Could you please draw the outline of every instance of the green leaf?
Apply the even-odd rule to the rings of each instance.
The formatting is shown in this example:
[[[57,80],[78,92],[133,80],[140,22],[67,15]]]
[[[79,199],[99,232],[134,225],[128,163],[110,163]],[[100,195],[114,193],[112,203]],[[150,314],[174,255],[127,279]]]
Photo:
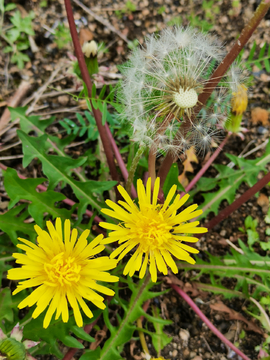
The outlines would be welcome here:
[[[13,312],[11,304],[12,304],[11,292],[10,288],[5,288],[1,290],[0,295],[0,321],[2,322],[4,319],[10,322],[13,322]]]
[[[77,326],[73,326],[72,328],[72,332],[79,338],[85,341],[92,342],[96,341],[95,340],[94,338],[89,335],[89,334],[84,331],[84,329]]]
[[[270,141],[266,147],[265,154],[261,157],[254,160],[248,160],[229,154],[225,155],[238,166],[239,170],[232,169],[223,165],[215,165],[214,167],[219,171],[219,175],[214,179],[208,181],[207,188],[210,185],[212,180],[213,188],[218,185],[220,189],[212,193],[203,194],[205,202],[201,205],[202,207],[203,213],[200,218],[202,218],[212,211],[216,214],[218,213],[219,206],[222,200],[227,200],[230,205],[234,200],[236,191],[242,182],[247,182],[248,186],[253,186],[257,182],[257,178],[260,171],[266,171],[266,166],[270,161]],[[200,182],[198,182],[200,186],[196,190],[204,190],[204,178],[201,178]]]
[[[5,11],[7,11],[5,12],[10,11],[16,8],[17,7],[16,4],[12,3],[7,4],[5,7]]]
[[[167,321],[162,319],[159,315],[160,311],[157,307],[153,307],[152,310],[153,310],[153,314],[155,318],[158,318],[164,321],[163,323],[153,321],[153,323],[156,333],[151,333],[152,340],[154,347],[158,354],[160,354],[161,350],[172,341],[172,337],[170,337],[165,333],[164,332],[163,327],[164,329],[164,325],[168,325],[173,323],[171,320]]]
[[[37,186],[43,183],[47,179],[43,178],[31,179],[27,179],[23,180],[18,177],[17,173],[14,169],[8,168],[5,173],[4,180],[4,185],[7,192],[11,200],[9,204],[9,208],[11,208],[18,202],[22,199],[31,201],[28,207],[29,214],[33,217],[35,221],[39,226],[43,226],[43,221],[44,213],[52,214],[53,218],[60,217],[63,219],[69,218],[71,214],[68,210],[55,207],[55,203],[62,200],[66,198],[63,194],[52,191],[38,192],[36,190]]]
[[[248,59],[248,62],[251,62],[254,56],[256,48],[256,42],[254,41],[253,45],[250,51]]]
[[[30,59],[26,54],[22,54],[24,53],[18,51],[18,52],[12,55],[11,59],[11,63],[16,63],[19,69],[23,69],[24,65],[24,63],[30,61]]]
[[[18,129],[18,135],[22,141],[24,154],[23,165],[25,167],[36,157],[38,157],[42,163],[44,173],[48,178],[50,182],[49,189],[53,189],[61,181],[63,181],[71,186],[79,202],[78,207],[78,216],[79,222],[88,205],[90,205],[97,210],[101,210],[101,205],[92,193],[102,194],[105,190],[110,190],[117,182],[113,181],[106,181],[102,182],[91,180],[84,182],[80,182],[73,179],[69,174],[71,170],[84,164],[87,158],[83,158],[76,160],[54,155],[46,155],[44,150],[47,137],[46,134],[38,138],[30,137]]]
[[[178,180],[179,172],[178,167],[176,163],[174,163],[171,167],[169,172],[164,183],[163,190],[165,198],[168,194],[168,193],[172,186],[176,184],[177,186],[177,190],[184,191],[185,191],[184,187],[182,186]]]
[[[102,108],[101,113],[102,111],[102,125],[104,126],[106,122],[107,116],[107,106],[106,102],[103,102]]]
[[[97,349],[93,350],[86,350],[83,355],[78,359],[80,360],[99,360],[100,356],[100,352],[101,350],[99,346]],[[120,360],[119,356],[118,355],[118,360]]]
[[[14,245],[17,245],[18,241],[18,232],[22,233],[29,237],[32,242],[34,242],[36,237],[36,233],[34,229],[32,224],[24,223],[24,221],[30,214],[26,211],[22,212],[25,207],[25,203],[10,210],[5,213],[0,215],[0,228],[3,232],[7,233]]]
[[[26,116],[27,106],[24,107],[15,107],[17,108],[8,107],[9,110],[11,115],[11,121],[15,121],[18,117],[20,120],[20,124],[21,130],[22,130],[27,133],[34,130],[39,136],[43,135],[45,131],[46,128],[50,125],[51,125],[55,118],[56,117],[52,117],[46,120],[41,121],[39,116]]]

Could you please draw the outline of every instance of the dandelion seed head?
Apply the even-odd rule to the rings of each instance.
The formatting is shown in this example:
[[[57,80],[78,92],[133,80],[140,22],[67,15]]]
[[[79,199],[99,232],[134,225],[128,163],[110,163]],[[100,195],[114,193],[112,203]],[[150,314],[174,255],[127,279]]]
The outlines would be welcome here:
[[[198,125],[201,121],[200,116],[196,111],[199,97],[212,74],[224,56],[224,50],[217,38],[210,36],[192,28],[175,27],[173,30],[167,29],[161,32],[160,36],[152,35],[146,38],[145,45],[133,51],[127,64],[122,68],[125,78],[119,91],[118,98],[125,106],[123,118],[131,123],[134,129],[133,140],[138,139],[141,145],[145,140],[149,144],[157,146],[156,135],[165,119],[170,118],[166,126],[170,127],[170,123],[178,123],[177,131],[161,129],[167,137],[166,141],[159,141],[160,146],[167,151],[171,148],[170,144],[174,146],[180,144],[185,147],[194,145],[191,141],[198,141],[198,136],[188,136],[187,143],[177,133],[181,130],[181,126],[189,121],[193,128],[190,132],[195,133],[194,124]],[[232,91],[236,92],[241,74],[237,65],[231,67],[230,71],[227,76],[220,80],[218,87],[219,91],[215,90],[210,97],[211,103],[206,110],[206,115],[203,122],[208,134],[207,120],[211,126],[215,127],[228,112],[231,105],[231,95]],[[155,129],[151,130],[148,124],[145,129],[139,129],[135,122],[138,117],[142,123],[155,123]],[[152,142],[147,138],[152,136]]]

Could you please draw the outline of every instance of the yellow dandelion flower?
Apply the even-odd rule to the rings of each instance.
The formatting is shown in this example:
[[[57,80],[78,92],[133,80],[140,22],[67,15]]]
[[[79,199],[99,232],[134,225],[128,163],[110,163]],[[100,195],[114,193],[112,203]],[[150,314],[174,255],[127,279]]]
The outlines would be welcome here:
[[[106,209],[102,209],[103,213],[121,221],[122,222],[118,225],[103,222],[99,225],[105,228],[111,230],[109,237],[102,240],[103,244],[119,241],[120,246],[111,254],[111,258],[115,258],[119,255],[118,260],[122,259],[125,255],[135,248],[135,252],[129,260],[124,269],[124,275],[128,274],[132,277],[135,272],[140,270],[139,277],[143,278],[145,274],[148,262],[150,260],[150,269],[151,277],[153,282],[157,282],[157,269],[165,275],[168,275],[167,265],[172,269],[173,273],[177,273],[178,269],[171,255],[175,256],[178,259],[186,261],[192,264],[196,263],[189,253],[198,253],[198,250],[183,243],[183,241],[190,242],[197,242],[198,238],[185,235],[187,234],[206,233],[207,229],[203,227],[197,227],[200,221],[186,222],[202,214],[202,210],[195,211],[198,205],[191,205],[181,212],[177,213],[178,209],[187,201],[189,197],[188,193],[180,199],[180,195],[177,195],[171,205],[170,204],[176,192],[177,186],[172,186],[163,205],[157,204],[160,184],[160,179],[157,178],[154,185],[152,200],[151,202],[151,179],[149,178],[145,189],[141,180],[137,180],[138,201],[139,207],[135,204],[122,186],[118,186],[118,189],[125,201],[119,201],[120,206],[109,200],[105,201],[112,210]]]
[[[114,295],[114,291],[104,286],[97,283],[97,281],[114,282],[118,281],[118,277],[110,275],[107,271],[116,267],[117,261],[106,256],[92,259],[93,256],[101,252],[104,248],[100,243],[103,237],[102,235],[97,236],[92,242],[88,244],[87,240],[90,230],[85,230],[77,240],[78,233],[76,229],[71,230],[70,221],[65,219],[64,228],[64,239],[63,239],[61,219],[57,217],[55,227],[49,220],[47,223],[48,232],[36,225],[34,230],[38,233],[36,245],[26,239],[18,238],[23,243],[16,246],[25,251],[25,254],[15,253],[13,255],[17,263],[22,264],[22,267],[12,269],[8,271],[8,279],[15,280],[26,280],[20,282],[12,295],[14,295],[23,290],[29,288],[36,287],[36,289],[17,306],[21,309],[36,304],[36,308],[33,313],[32,317],[36,318],[48,307],[43,324],[44,328],[48,327],[54,313],[56,312],[55,320],[62,316],[63,322],[67,322],[69,318],[68,303],[72,307],[77,325],[81,327],[83,323],[80,307],[89,318],[94,316],[84,300],[85,299],[90,301],[99,308],[104,309],[105,305],[103,302],[104,298],[95,292],[95,290],[110,296]]]

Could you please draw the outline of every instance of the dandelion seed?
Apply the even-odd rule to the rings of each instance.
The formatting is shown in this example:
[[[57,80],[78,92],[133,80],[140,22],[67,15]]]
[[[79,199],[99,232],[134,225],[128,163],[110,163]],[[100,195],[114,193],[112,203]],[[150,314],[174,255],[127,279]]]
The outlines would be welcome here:
[[[157,269],[165,275],[168,273],[167,265],[175,273],[179,272],[172,255],[193,265],[195,261],[188,253],[198,253],[198,250],[183,243],[184,242],[189,242],[193,243],[199,240],[195,237],[189,236],[186,234],[196,234],[208,232],[205,227],[198,227],[200,221],[187,222],[202,214],[202,210],[196,210],[197,206],[196,204],[190,206],[178,214],[179,208],[189,199],[188,193],[180,199],[180,195],[177,195],[173,201],[177,187],[176,185],[172,186],[163,205],[157,204],[160,184],[160,178],[156,179],[153,192],[153,197],[151,202],[151,179],[149,178],[145,189],[141,180],[137,181],[138,200],[139,206],[135,205],[128,194],[122,186],[118,186],[118,189],[125,201],[119,201],[118,205],[109,200],[105,201],[112,210],[106,209],[102,209],[103,213],[122,222],[118,225],[102,222],[99,225],[106,229],[111,230],[108,237],[101,241],[106,244],[118,241],[120,246],[111,254],[111,258],[118,257],[118,261],[135,248],[135,251],[127,263],[124,269],[124,275],[134,276],[135,271],[139,271],[139,277],[143,278],[146,272],[148,262],[153,283],[157,281]]]
[[[18,253],[14,253],[13,256],[18,264],[22,264],[22,268],[15,268],[8,271],[7,278],[13,280],[21,280],[12,295],[14,295],[25,289],[35,287],[37,288],[18,305],[19,309],[29,306],[37,305],[32,315],[35,319],[48,307],[43,324],[44,328],[48,327],[54,313],[56,312],[55,319],[57,319],[62,315],[63,322],[67,322],[69,318],[68,302],[72,308],[74,313],[76,324],[81,327],[83,323],[79,305],[87,317],[93,317],[92,311],[89,308],[84,299],[88,300],[101,309],[105,309],[104,298],[95,292],[95,290],[107,295],[114,295],[114,291],[104,286],[97,283],[97,281],[114,282],[118,281],[118,277],[111,275],[106,271],[116,267],[117,261],[106,256],[93,259],[94,255],[98,254],[104,249],[104,245],[100,244],[103,237],[101,234],[88,244],[87,240],[90,230],[85,230],[77,240],[77,229],[70,230],[70,220],[65,220],[64,227],[64,236],[63,238],[61,219],[57,217],[55,228],[50,221],[47,221],[48,232],[43,230],[38,225],[34,226],[37,233],[37,245],[27,240],[19,238],[21,243],[16,246],[25,251],[25,254]]]

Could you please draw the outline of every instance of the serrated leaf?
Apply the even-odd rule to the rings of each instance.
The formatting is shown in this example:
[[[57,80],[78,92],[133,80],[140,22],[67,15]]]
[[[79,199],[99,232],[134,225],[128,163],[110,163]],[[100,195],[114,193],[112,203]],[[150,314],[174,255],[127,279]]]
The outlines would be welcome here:
[[[249,160],[238,157],[230,154],[226,154],[227,157],[237,165],[239,166],[240,170],[235,170],[223,165],[215,165],[215,167],[219,172],[219,176],[212,180],[215,184],[219,186],[219,190],[211,193],[203,194],[204,202],[201,206],[202,206],[203,213],[200,218],[202,218],[212,211],[217,215],[219,206],[222,200],[227,200],[229,204],[233,202],[235,197],[235,193],[239,186],[243,181],[247,182],[249,186],[253,186],[257,182],[257,178],[260,171],[266,171],[265,167],[270,161],[270,141],[266,147],[265,154],[261,157],[254,160]],[[203,181],[201,180],[200,184],[203,184]],[[203,187],[200,189],[203,190]]]
[[[38,138],[30,137],[18,129],[18,135],[22,141],[24,154],[23,165],[24,167],[28,165],[33,158],[38,157],[43,166],[43,171],[50,181],[49,188],[50,189],[54,188],[60,181],[63,181],[71,186],[79,202],[78,207],[78,221],[80,221],[88,205],[90,205],[97,210],[101,210],[101,205],[97,200],[93,194],[94,193],[102,194],[104,191],[109,190],[118,183],[114,181],[105,181],[103,182],[91,180],[84,182],[80,182],[73,179],[69,174],[71,170],[85,163],[88,158],[83,158],[75,160],[54,155],[46,155],[44,151],[47,136],[44,135],[37,139]]]
[[[21,128],[24,132],[28,133],[33,130],[39,135],[43,135],[46,128],[54,121],[55,117],[52,117],[46,120],[41,121],[39,116],[26,116],[27,106],[24,107],[15,107],[17,108],[8,107],[9,110],[11,115],[11,121],[15,121],[18,117],[20,120],[20,124]]]
[[[31,241],[34,242],[36,237],[36,232],[31,224],[24,223],[24,221],[30,214],[26,211],[22,212],[25,208],[25,204],[16,207],[10,210],[5,213],[0,215],[0,228],[3,232],[7,233],[14,245],[17,245],[18,241],[18,232],[28,235]],[[19,215],[21,211],[22,213]]]
[[[52,214],[53,218],[60,217],[63,219],[70,218],[70,211],[65,209],[55,208],[55,202],[60,201],[66,198],[63,194],[52,191],[38,192],[36,190],[37,186],[41,184],[46,180],[45,178],[29,179],[24,180],[19,178],[16,171],[14,169],[8,168],[5,173],[4,180],[5,188],[11,200],[9,204],[9,208],[11,208],[18,202],[22,199],[31,201],[31,204],[28,205],[28,209],[29,213],[34,219],[36,223],[41,227],[43,223],[43,214],[46,213]]]

